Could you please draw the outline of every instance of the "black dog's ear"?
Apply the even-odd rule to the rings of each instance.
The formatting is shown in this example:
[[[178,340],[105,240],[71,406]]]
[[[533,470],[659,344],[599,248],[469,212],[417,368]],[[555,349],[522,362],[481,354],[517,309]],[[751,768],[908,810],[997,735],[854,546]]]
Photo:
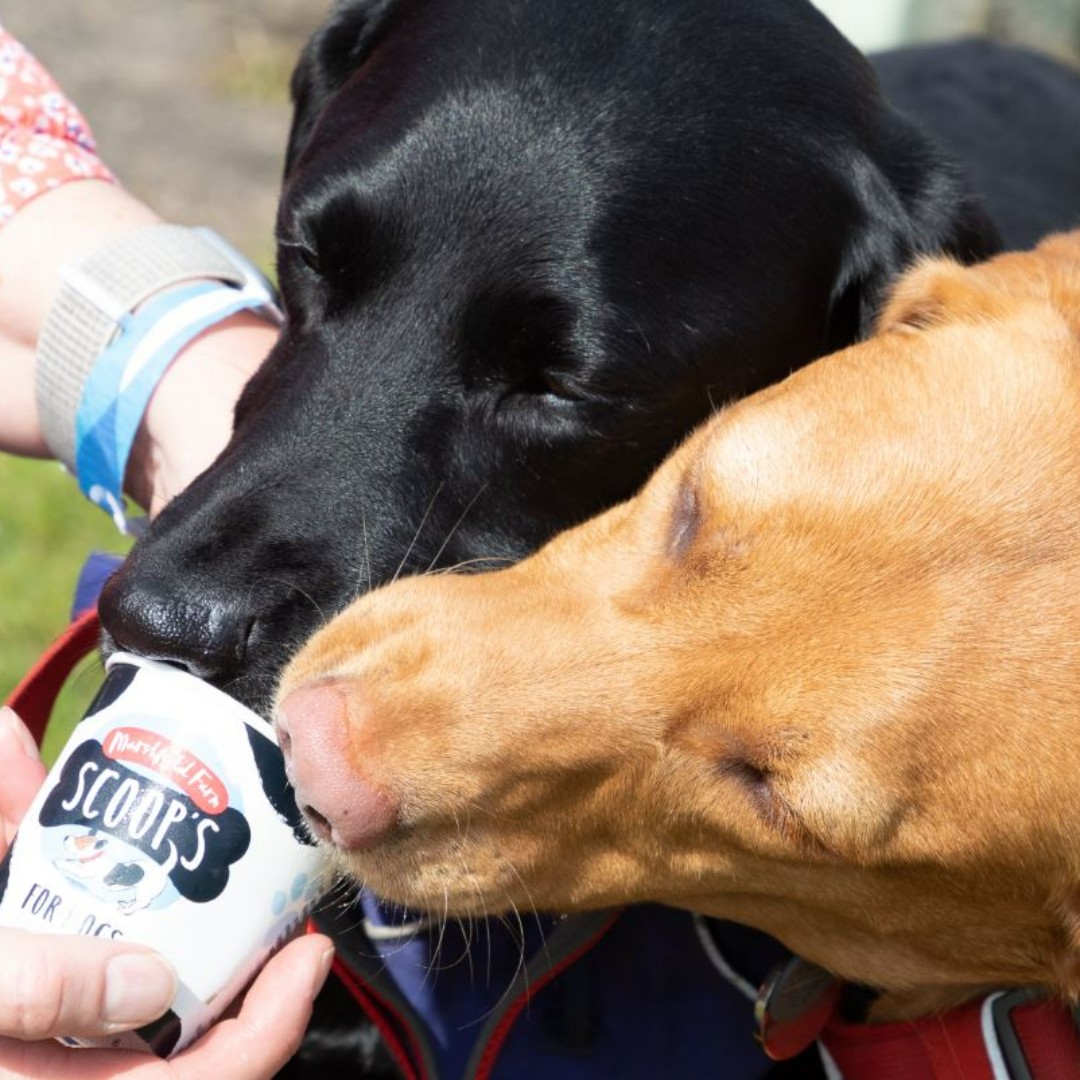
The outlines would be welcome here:
[[[370,53],[386,21],[386,15],[397,0],[340,0],[330,16],[316,31],[303,48],[291,80],[291,92],[294,108],[286,155],[285,174],[289,172],[298,155],[306,145],[320,113],[329,98],[341,88],[349,77]]]
[[[850,174],[864,227],[853,229],[834,287],[826,338],[831,352],[872,334],[892,283],[922,255],[946,255],[965,265],[983,260],[1002,250],[1002,239],[983,202],[960,167],[931,138],[890,107],[886,106],[876,152],[856,163]]]

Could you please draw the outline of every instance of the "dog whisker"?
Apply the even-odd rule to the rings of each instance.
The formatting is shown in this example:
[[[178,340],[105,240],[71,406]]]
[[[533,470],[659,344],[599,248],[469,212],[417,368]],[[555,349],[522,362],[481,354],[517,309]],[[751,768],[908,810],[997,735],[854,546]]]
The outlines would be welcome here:
[[[481,556],[461,561],[449,566],[427,571],[428,576],[436,576],[454,573],[465,567],[480,564],[490,564],[493,569],[502,566],[508,566],[513,564],[515,560],[505,556]]]
[[[316,600],[309,593],[296,583],[287,579],[271,577],[267,579],[272,583],[282,585],[286,588],[298,594],[310,603],[318,613],[320,618],[320,622],[324,624],[327,622],[327,617],[325,612]]]
[[[510,860],[504,859],[505,864],[512,872],[524,891],[533,917],[541,936],[542,947],[549,966],[553,961],[547,949],[547,939],[544,925],[530,891],[524,879],[514,864]],[[524,931],[522,937],[524,942]]]
[[[437,917],[435,924],[438,928],[438,932],[433,950],[430,957],[425,974],[425,982],[437,972],[442,969],[441,957],[445,939],[445,935],[449,905],[449,894],[445,883],[443,889],[444,898],[443,911],[441,915]]]
[[[526,951],[526,936],[525,927],[516,903],[510,898],[511,911],[517,924],[519,953],[517,966],[510,983],[504,993],[504,997],[509,994],[519,975],[523,976],[525,994],[528,999],[530,987]]]
[[[91,687],[101,680],[101,662],[94,656],[81,661],[76,667],[70,678],[72,685],[82,688]]]
[[[451,528],[430,562],[425,572],[431,572],[457,530],[489,485],[484,483],[468,503]]]
[[[935,1024],[940,1028],[948,1050],[949,1055],[958,1074],[962,1076],[968,1072],[963,1066],[963,1053],[956,1047],[952,1034],[952,1029],[943,1016],[935,1017]]]
[[[492,944],[492,921],[488,912],[485,900],[479,886],[475,885],[476,890],[479,898],[484,919],[484,926],[486,933],[487,943],[486,983],[490,985],[492,978],[491,958]]]
[[[413,538],[405,552],[391,580],[392,583],[397,581],[405,567],[427,520],[439,496],[445,485],[445,481],[440,483],[430,500],[415,531]]]
[[[524,977],[526,995],[529,989],[528,970],[525,949],[525,940],[524,925],[511,898],[507,896],[508,905],[515,917],[514,923],[505,915],[499,915],[497,921],[516,939],[518,946],[518,961],[503,991],[490,1007],[470,1022],[463,1025],[463,1029],[480,1025],[495,1014],[512,993],[519,976]],[[487,975],[488,985],[490,985],[492,975],[490,967],[490,924],[489,926],[489,959]]]
[[[463,960],[468,963],[470,985],[475,983],[475,971],[473,961],[473,936],[475,932],[475,919],[459,916],[456,919],[463,938]]]
[[[313,885],[319,888],[320,893],[324,898],[336,887],[338,874],[331,866],[327,865],[322,868],[313,878]],[[327,881],[330,883],[324,888],[320,887]]]
[[[372,590],[372,578],[370,558],[370,547],[366,519],[366,514],[362,501],[360,507],[361,522],[363,541],[363,548],[364,562],[366,574],[365,592]]]
[[[472,942],[475,923],[472,917],[466,920],[458,916],[458,923],[461,928],[464,941],[464,956],[468,962],[471,982],[475,981],[475,972],[472,961]],[[462,835],[460,820],[456,808],[453,808],[453,815],[455,826],[459,839],[457,854],[461,862],[465,880],[469,878],[468,866],[465,860],[463,850],[468,838],[468,833],[471,823],[471,815],[467,818],[465,831]],[[474,887],[482,900],[482,895],[474,882]],[[465,924],[467,920],[468,924],[468,930],[466,934]],[[490,950],[488,957],[490,972]]]

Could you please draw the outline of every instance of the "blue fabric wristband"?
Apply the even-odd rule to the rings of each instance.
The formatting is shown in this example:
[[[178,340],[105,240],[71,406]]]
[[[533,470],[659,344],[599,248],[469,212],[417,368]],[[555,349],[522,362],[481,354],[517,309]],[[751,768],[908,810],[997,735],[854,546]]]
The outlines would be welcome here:
[[[75,417],[75,464],[79,486],[87,498],[110,514],[122,533],[136,532],[135,521],[126,514],[123,485],[126,466],[141,419],[157,384],[176,355],[205,329],[242,310],[267,308],[274,300],[261,282],[251,281],[241,289],[218,281],[201,281],[169,290],[148,300],[134,313],[123,315],[117,321],[117,332],[89,373]]]

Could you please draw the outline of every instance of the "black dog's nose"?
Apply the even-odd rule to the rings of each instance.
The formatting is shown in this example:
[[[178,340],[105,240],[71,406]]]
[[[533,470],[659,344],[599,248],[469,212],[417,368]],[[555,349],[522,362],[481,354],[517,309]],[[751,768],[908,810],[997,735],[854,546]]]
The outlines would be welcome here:
[[[220,596],[204,597],[194,590],[184,595],[160,587],[145,574],[131,575],[125,567],[112,577],[100,595],[99,612],[104,626],[119,649],[158,659],[182,664],[192,673],[203,678],[224,678],[242,669],[253,622],[249,609]]]

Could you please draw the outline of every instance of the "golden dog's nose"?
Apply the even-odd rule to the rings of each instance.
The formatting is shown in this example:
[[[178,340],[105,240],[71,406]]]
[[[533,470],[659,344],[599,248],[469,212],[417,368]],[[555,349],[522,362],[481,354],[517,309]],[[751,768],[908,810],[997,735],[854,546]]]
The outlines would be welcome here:
[[[279,708],[276,723],[279,741],[285,758],[287,774],[295,790],[297,801],[314,835],[343,849],[361,851],[375,847],[392,831],[397,822],[397,807],[388,794],[368,781],[349,759],[349,718],[345,692],[339,682],[325,681],[300,687],[288,695]]]

